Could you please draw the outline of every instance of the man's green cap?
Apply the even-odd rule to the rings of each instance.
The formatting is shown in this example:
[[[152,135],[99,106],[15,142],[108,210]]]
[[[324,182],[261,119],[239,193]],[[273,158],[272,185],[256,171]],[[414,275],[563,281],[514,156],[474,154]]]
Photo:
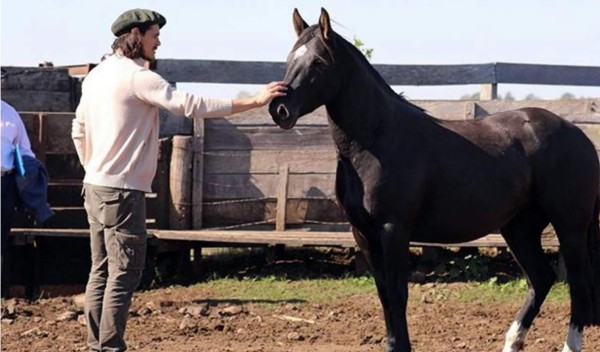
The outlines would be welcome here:
[[[121,14],[114,22],[110,28],[115,36],[119,36],[130,31],[132,28],[147,25],[158,24],[161,29],[166,23],[166,18],[159,13],[155,11],[144,9],[132,9]]]

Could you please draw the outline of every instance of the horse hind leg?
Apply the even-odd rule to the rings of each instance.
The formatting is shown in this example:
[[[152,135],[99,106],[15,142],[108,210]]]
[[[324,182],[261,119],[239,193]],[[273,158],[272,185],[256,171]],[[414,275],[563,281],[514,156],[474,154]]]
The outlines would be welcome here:
[[[540,210],[532,208],[523,209],[507,226],[500,230],[503,236],[512,252],[513,256],[523,271],[529,287],[526,299],[522,307],[517,314],[506,336],[503,352],[515,352],[523,350],[526,335],[530,328],[555,280],[556,276],[545,255],[541,243],[541,233],[549,222]]]
[[[557,232],[567,272],[571,301],[571,315],[568,333],[563,352],[578,352],[582,351],[584,327],[592,325],[600,325],[600,267],[598,255],[600,254],[600,233],[598,227],[598,199],[596,201],[592,218],[587,227],[580,225],[583,221],[566,221],[562,219],[553,224]]]

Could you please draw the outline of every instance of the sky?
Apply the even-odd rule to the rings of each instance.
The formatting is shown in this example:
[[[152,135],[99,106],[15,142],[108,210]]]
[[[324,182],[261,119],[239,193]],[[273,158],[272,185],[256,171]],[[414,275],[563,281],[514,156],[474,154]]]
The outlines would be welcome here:
[[[373,51],[371,62],[378,64],[476,64],[497,62],[594,66],[600,66],[600,0],[454,0],[375,0],[365,1],[343,0],[299,1],[273,0],[153,0],[141,1],[119,0],[2,0],[0,4],[1,30],[0,62],[4,66],[35,66],[44,61],[51,61],[56,66],[98,62],[104,53],[108,53],[114,38],[109,27],[121,12],[133,8],[148,8],[158,11],[168,19],[161,32],[162,44],[157,53],[157,58],[253,61],[284,61],[296,38],[291,19],[293,10],[297,7],[307,24],[317,23],[321,7],[329,11],[334,30],[351,41],[355,36]],[[600,87],[498,85],[500,96],[509,92],[519,100],[531,93],[543,99],[554,99],[568,91],[578,97],[600,97]],[[479,85],[462,86],[418,87],[393,87],[411,99],[459,99],[462,95],[479,92]],[[241,90],[253,93],[259,90],[259,85],[181,84],[178,88],[208,96],[233,98]]]

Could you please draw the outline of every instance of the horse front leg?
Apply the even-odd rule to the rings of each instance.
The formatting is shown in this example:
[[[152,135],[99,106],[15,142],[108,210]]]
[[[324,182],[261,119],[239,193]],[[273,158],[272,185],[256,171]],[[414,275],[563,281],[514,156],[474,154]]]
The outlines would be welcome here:
[[[379,242],[372,240],[370,241],[359,231],[356,228],[352,227],[352,232],[356,242],[366,260],[371,273],[374,279],[384,316],[386,328],[386,333],[387,341],[386,352],[390,352],[393,351],[394,332],[394,326],[390,309],[389,304],[384,272],[382,248]]]
[[[389,309],[391,333],[388,333],[388,351],[393,352],[410,352],[411,348],[408,331],[406,313],[408,297],[409,234],[403,225],[391,223],[385,223],[380,231],[379,241],[381,250],[381,269],[383,274],[384,288]]]

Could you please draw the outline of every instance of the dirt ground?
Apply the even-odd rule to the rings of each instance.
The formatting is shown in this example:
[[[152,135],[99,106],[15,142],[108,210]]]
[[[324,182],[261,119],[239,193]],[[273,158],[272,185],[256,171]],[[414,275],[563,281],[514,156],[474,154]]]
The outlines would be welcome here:
[[[375,294],[360,294],[329,304],[277,302],[270,303],[242,300],[221,300],[208,288],[178,286],[159,288],[136,292],[131,308],[126,337],[130,351],[222,352],[233,351],[261,352],[272,351],[350,352],[383,351],[385,340],[384,323],[378,299]],[[453,299],[451,294],[445,299],[412,299],[408,308],[408,322],[414,350],[430,352],[467,351],[501,351],[505,333],[520,305],[520,301],[505,303],[462,303]],[[76,296],[34,300],[10,299],[3,302],[2,315],[2,351],[85,351],[86,327]],[[527,338],[525,351],[561,352],[568,326],[569,306],[552,301],[546,303]],[[600,351],[600,328],[590,328],[585,330],[584,351]],[[437,283],[428,283],[423,285],[411,285],[411,296],[418,297]],[[460,289],[465,283],[453,282],[444,287],[451,291]]]

